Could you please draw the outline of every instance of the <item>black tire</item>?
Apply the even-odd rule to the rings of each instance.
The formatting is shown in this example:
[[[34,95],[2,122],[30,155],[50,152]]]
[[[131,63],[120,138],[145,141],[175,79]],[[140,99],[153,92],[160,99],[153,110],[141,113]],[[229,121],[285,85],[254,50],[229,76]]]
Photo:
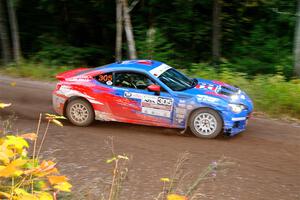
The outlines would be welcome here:
[[[81,99],[75,99],[68,103],[66,109],[66,115],[70,122],[75,125],[78,126],[88,126],[94,121],[95,117],[94,109],[92,107],[90,103],[85,100]]]
[[[223,121],[218,112],[209,108],[200,108],[192,113],[190,117],[189,124],[189,126],[193,134],[198,137],[203,138],[207,138],[212,139],[210,138],[215,138],[222,132],[223,126]]]

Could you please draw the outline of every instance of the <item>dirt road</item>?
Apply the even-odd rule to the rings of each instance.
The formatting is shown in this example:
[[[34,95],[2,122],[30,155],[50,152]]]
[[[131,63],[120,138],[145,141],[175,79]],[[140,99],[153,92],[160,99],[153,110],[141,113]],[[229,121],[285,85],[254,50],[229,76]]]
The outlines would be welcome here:
[[[176,130],[117,123],[110,123],[96,122],[92,126],[84,128],[75,127],[66,122],[63,128],[52,126],[43,149],[44,158],[56,158],[62,173],[68,174],[74,186],[74,192],[90,193],[96,195],[102,192],[103,179],[107,179],[111,172],[111,166],[105,163],[106,159],[110,157],[110,152],[105,142],[110,135],[114,137],[116,152],[132,155],[132,161],[130,167],[129,177],[124,187],[122,198],[131,200],[152,199],[158,194],[161,188],[160,178],[169,176],[172,167],[180,153],[187,151],[192,155],[185,170],[194,177],[213,161],[225,156],[235,163],[219,173],[215,179],[205,180],[200,186],[200,195],[198,199],[237,200],[249,199],[292,200],[300,200],[300,126],[273,120],[258,118],[253,118],[249,124],[248,130],[242,134],[232,138],[221,138],[214,140],[199,139],[192,136],[180,136]],[[39,113],[53,113],[51,105],[51,90],[56,86],[52,83],[39,82],[0,76],[0,101],[13,103],[10,108],[0,111],[0,117],[5,118],[14,113],[18,118],[14,123],[14,128],[21,132],[35,131]]]

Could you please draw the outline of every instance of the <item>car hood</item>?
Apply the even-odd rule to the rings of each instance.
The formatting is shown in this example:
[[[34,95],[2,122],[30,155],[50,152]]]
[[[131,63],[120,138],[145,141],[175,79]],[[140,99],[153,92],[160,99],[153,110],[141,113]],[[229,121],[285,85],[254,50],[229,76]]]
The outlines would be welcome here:
[[[183,92],[187,94],[199,97],[209,96],[210,97],[217,98],[223,100],[228,103],[241,104],[247,106],[249,111],[252,112],[253,108],[253,104],[251,100],[247,94],[239,88],[219,81],[213,80],[198,79],[200,78],[197,79],[198,83],[195,87],[184,91]]]

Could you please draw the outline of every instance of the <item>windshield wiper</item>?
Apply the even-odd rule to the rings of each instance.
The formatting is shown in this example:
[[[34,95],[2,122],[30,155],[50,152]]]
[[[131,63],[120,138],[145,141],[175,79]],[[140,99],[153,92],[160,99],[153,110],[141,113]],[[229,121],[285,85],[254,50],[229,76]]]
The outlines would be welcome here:
[[[193,78],[193,82],[192,83],[191,88],[195,87],[198,83],[198,80],[195,78]]]
[[[198,84],[198,80],[195,78],[192,79],[193,81],[190,86],[177,90],[175,91],[182,91],[193,88]]]

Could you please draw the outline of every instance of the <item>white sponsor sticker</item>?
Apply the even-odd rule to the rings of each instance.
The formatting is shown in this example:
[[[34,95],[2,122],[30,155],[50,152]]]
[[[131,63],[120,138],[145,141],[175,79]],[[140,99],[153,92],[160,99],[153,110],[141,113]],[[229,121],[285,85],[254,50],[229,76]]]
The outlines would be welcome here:
[[[158,116],[170,118],[171,116],[171,112],[169,111],[156,109],[147,107],[142,107],[142,113],[145,113],[146,114]]]
[[[144,94],[130,92],[126,91],[124,94],[124,97],[132,99],[140,99],[141,101],[142,113],[158,116],[171,118],[171,115],[173,104],[173,99],[171,98],[157,96]]]
[[[171,67],[165,64],[161,64],[161,65],[151,70],[150,71],[151,74],[157,77],[158,77],[163,73],[169,69],[173,67]]]
[[[218,102],[219,100],[220,99],[216,98],[204,95],[197,95],[197,99],[200,101],[207,102]]]

